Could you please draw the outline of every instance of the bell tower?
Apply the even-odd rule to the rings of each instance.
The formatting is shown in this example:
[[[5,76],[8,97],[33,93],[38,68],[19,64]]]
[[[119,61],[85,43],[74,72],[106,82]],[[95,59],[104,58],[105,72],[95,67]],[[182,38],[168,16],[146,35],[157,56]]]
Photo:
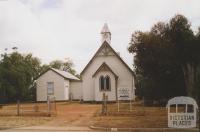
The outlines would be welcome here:
[[[101,31],[102,40],[102,44],[106,41],[109,45],[111,42],[111,33],[107,25],[107,23],[105,23]]]

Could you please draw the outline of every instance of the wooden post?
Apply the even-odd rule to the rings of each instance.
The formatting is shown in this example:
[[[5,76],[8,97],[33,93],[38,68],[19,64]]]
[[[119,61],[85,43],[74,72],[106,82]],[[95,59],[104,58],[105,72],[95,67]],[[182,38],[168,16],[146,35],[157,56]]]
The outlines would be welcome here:
[[[47,108],[48,116],[52,115],[51,114],[50,99],[49,95],[48,97],[47,95]]]
[[[120,111],[119,106],[119,98],[118,100],[118,104],[117,102],[118,106],[118,113]]]
[[[56,116],[57,114],[57,108],[56,101],[56,97],[54,97],[54,101],[55,111]]]
[[[143,114],[145,114],[145,97],[143,95]]]
[[[105,93],[103,93],[102,102],[102,114],[105,114]]]
[[[130,111],[132,111],[132,102],[130,98]]]
[[[20,114],[20,100],[17,100],[17,116],[21,115]]]
[[[108,95],[106,95],[105,98],[105,113],[107,116],[107,107]]]
[[[73,98],[73,96],[71,92],[70,94],[70,102],[72,102]]]

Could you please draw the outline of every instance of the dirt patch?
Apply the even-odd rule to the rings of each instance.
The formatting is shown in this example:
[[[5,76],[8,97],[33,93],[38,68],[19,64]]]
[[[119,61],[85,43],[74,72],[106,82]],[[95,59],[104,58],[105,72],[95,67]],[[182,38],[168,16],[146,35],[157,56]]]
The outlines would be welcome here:
[[[94,126],[101,127],[110,127],[108,128],[114,127],[127,128],[125,127],[132,128],[160,128],[167,127],[167,112],[165,107],[146,107],[135,105],[132,106],[132,110],[130,112],[129,107],[131,107],[127,104],[123,106],[119,112],[118,111],[116,103],[108,106],[108,114],[105,116],[96,116],[94,123]]]
[[[94,116],[96,113],[101,107],[101,105],[97,104],[89,104],[71,103],[59,103],[57,109],[57,117],[55,117],[55,119],[50,122],[44,125],[59,126],[89,126],[93,124]]]
[[[48,117],[42,116],[9,116],[3,115],[5,116],[0,115],[0,128],[9,128],[14,127],[31,126],[35,125],[46,126],[89,126],[93,124],[93,118],[95,114],[101,107],[101,105],[97,104],[81,104],[77,102],[69,103],[71,102],[58,102],[60,103],[56,103],[57,114],[56,116]],[[9,105],[4,108],[6,109],[7,107],[10,111],[11,110],[13,109],[14,115],[15,115],[16,111],[16,105]],[[26,107],[34,105],[30,103],[31,104],[23,104],[22,107]],[[44,103],[39,103],[41,104],[36,104],[39,105],[41,107],[47,105]]]
[[[0,111],[0,116],[17,116],[18,114],[18,108],[19,108],[19,114],[21,116],[47,116],[49,115],[48,110],[47,104],[45,103],[20,103],[19,107],[17,106],[17,104],[12,104],[1,106]],[[54,112],[53,110],[52,112]]]
[[[57,116],[50,117],[46,117],[38,116],[39,117],[31,116],[4,116],[0,116],[0,128],[9,127],[34,126],[32,125],[49,126],[53,126],[57,127],[62,126],[90,126],[92,125],[102,127],[121,127],[121,128],[125,127],[140,128],[155,127],[159,128],[163,127],[167,127],[167,115],[166,108],[164,107],[145,107],[133,104],[132,108],[133,108],[131,112],[129,110],[129,105],[125,106],[127,105],[121,107],[121,112],[117,112],[117,104],[109,104],[108,111],[108,115],[104,116],[101,115],[101,104],[87,104],[85,103],[81,104],[77,102],[70,103],[68,102],[58,102],[56,107],[57,111]]]
[[[50,117],[22,117],[18,116],[20,117],[16,116],[2,116],[4,117],[0,117],[0,129],[12,128],[19,127],[30,126],[34,126],[43,124],[52,120],[52,118]]]

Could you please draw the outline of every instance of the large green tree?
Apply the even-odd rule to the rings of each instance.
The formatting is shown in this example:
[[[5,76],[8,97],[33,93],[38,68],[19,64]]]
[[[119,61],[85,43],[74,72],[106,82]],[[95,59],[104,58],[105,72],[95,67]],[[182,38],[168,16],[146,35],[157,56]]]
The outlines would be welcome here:
[[[36,97],[36,84],[35,80],[38,76],[44,72],[50,67],[51,67],[64,70],[69,72],[75,75],[75,71],[73,68],[73,63],[69,58],[67,61],[63,61],[57,60],[53,61],[48,65],[41,65],[41,63],[39,59],[35,57],[32,56],[32,54],[22,54],[18,52],[17,51],[17,47],[13,47],[13,52],[8,54],[7,50],[7,48],[5,53],[1,54],[0,63],[0,103],[4,103],[15,102],[18,100],[23,101],[34,101]]]
[[[198,41],[197,37],[193,32],[191,28],[191,26],[186,17],[185,17],[181,15],[176,15],[175,17],[170,20],[167,35],[170,42],[172,44],[173,52],[174,59],[180,64],[184,77],[186,88],[188,96],[192,96],[195,97],[195,89],[197,81],[197,75],[198,73],[197,68],[200,62],[200,44]]]
[[[154,99],[158,99],[167,98],[180,95],[185,95],[186,93],[190,96],[195,96],[195,85],[197,82],[197,68],[199,64],[200,50],[200,44],[198,39],[199,35],[195,35],[192,30],[189,22],[183,15],[177,15],[171,19],[169,23],[165,23],[161,22],[155,24],[149,32],[143,32],[139,31],[135,32],[132,36],[131,42],[128,48],[129,52],[134,54],[134,64],[137,76],[139,94],[142,96]]]
[[[35,96],[35,87],[34,78],[39,75],[41,69],[40,66],[40,62],[38,58],[32,56],[32,54],[28,54],[24,55],[19,53],[15,51],[16,52],[14,52],[10,54],[4,53],[6,54],[2,54],[2,58],[0,62],[0,99],[1,103],[14,102],[17,100],[26,101],[34,100]]]

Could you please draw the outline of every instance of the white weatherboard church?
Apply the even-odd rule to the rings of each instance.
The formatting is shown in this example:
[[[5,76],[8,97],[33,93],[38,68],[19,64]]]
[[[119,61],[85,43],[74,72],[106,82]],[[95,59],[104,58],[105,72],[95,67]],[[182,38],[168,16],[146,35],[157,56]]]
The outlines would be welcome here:
[[[118,89],[126,89],[129,91],[130,95],[129,99],[135,99],[135,95],[134,74],[133,72],[130,68],[122,59],[119,55],[111,46],[111,33],[108,28],[107,24],[105,24],[101,32],[102,38],[102,43],[100,47],[86,66],[81,73],[81,81],[75,80],[77,81],[73,81],[73,79],[68,78],[69,82],[70,82],[72,82],[72,87],[69,83],[69,87],[67,90],[64,84],[57,87],[55,86],[58,82],[58,80],[51,80],[52,83],[53,81],[54,86],[50,86],[56,91],[56,89],[63,89],[58,91],[67,91],[68,95],[65,94],[66,98],[56,97],[56,95],[55,94],[56,99],[63,100],[68,100],[70,95],[70,97],[77,97],[72,99],[81,99],[84,101],[102,101],[102,97],[104,92],[108,97],[108,101],[117,101],[118,99]],[[37,88],[37,93],[40,93],[40,90],[48,89],[48,85],[49,81],[50,80],[46,79],[43,80],[47,81],[43,83],[47,85],[39,86]],[[38,97],[39,96],[47,96],[48,92],[43,92],[43,94],[36,95],[38,99],[43,97]],[[38,78],[37,82],[41,82],[40,81],[42,77]],[[46,101],[44,100],[37,100],[39,101]],[[49,78],[49,76],[46,76],[46,78]],[[60,94],[57,94],[57,96],[60,96]]]
[[[129,89],[133,100],[135,96],[134,73],[133,72],[129,67],[121,58],[117,52],[111,47],[111,33],[108,28],[107,24],[105,24],[101,32],[102,38],[102,43],[100,47],[81,73],[82,81],[83,100],[86,101],[102,101],[102,94],[104,93],[109,96],[108,97],[108,101],[117,101],[118,93],[118,89],[120,88],[124,88]]]

